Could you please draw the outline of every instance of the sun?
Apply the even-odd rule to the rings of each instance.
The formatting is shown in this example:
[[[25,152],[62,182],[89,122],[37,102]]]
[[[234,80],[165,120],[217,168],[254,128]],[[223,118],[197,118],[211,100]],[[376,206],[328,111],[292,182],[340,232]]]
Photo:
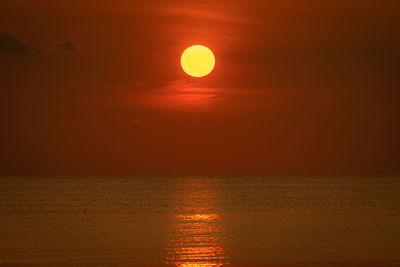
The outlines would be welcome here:
[[[209,74],[213,69],[215,65],[215,58],[213,53],[210,49],[205,46],[201,45],[194,45],[184,49],[186,50],[182,53],[181,60],[181,65],[184,72],[193,77],[203,77]]]

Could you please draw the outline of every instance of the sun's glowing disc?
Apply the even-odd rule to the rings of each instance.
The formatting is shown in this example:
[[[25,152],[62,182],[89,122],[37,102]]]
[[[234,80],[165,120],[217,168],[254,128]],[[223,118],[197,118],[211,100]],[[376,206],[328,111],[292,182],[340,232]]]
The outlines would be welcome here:
[[[213,69],[215,65],[215,58],[213,52],[208,48],[202,45],[194,45],[189,47],[182,53],[181,60],[181,65],[184,71],[189,75],[193,77],[202,77],[208,75]]]

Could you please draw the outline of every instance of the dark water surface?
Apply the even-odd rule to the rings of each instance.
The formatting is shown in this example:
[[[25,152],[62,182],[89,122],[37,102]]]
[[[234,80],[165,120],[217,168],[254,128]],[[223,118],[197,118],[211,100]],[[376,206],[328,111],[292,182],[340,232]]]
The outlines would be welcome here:
[[[0,265],[59,266],[222,266],[400,266],[400,176],[93,176],[37,177],[0,177]]]

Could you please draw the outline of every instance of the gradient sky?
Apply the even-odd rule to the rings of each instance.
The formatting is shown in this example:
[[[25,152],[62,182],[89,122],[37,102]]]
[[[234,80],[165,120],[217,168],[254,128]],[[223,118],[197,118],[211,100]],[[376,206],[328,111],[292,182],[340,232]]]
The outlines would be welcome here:
[[[399,72],[400,50],[400,2],[396,0],[370,1],[362,0],[306,0],[300,1],[278,0],[207,0],[203,1],[163,0],[57,0],[1,0],[0,8],[0,173],[5,174],[339,174],[400,173],[400,76]],[[216,67],[210,75],[200,79],[190,77],[182,71],[179,60],[184,48],[194,44],[203,44],[212,49],[216,57]]]

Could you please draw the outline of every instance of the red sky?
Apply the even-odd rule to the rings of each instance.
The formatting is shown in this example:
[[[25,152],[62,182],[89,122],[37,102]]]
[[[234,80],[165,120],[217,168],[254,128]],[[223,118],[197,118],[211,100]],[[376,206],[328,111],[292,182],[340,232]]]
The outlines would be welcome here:
[[[400,173],[400,104],[400,77],[398,67],[400,56],[400,3],[396,0],[373,1],[349,0],[305,1],[273,0],[166,1],[156,0],[76,1],[24,0],[1,0],[0,8],[0,174],[285,174]],[[203,44],[212,49],[216,57],[216,67],[210,75],[200,79],[187,76],[179,65],[180,55],[185,48],[194,44]]]

